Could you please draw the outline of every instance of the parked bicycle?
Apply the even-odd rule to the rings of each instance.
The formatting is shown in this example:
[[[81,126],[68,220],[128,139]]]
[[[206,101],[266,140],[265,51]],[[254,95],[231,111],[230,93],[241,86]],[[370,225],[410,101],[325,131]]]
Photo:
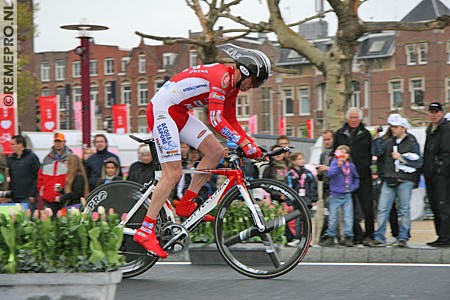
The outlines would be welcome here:
[[[216,216],[214,231],[217,248],[227,264],[240,273],[250,277],[264,279],[276,277],[286,273],[294,268],[307,253],[311,238],[311,222],[308,207],[295,191],[282,182],[268,179],[247,180],[239,166],[244,154],[239,148],[230,152],[228,168],[197,170],[182,170],[187,173],[204,172],[226,176],[225,181],[192,215],[180,224],[176,223],[171,204],[168,199],[159,213],[156,232],[163,250],[172,253],[187,250],[189,246],[189,233],[199,225],[205,215],[212,212]],[[139,228],[148,208],[153,190],[158,182],[156,175],[155,179],[143,185],[128,181],[116,181],[97,187],[88,195],[85,211],[92,214],[100,205],[107,209],[112,208],[120,215],[126,212],[126,218],[117,225],[123,227],[124,237],[120,251],[126,262],[121,268],[124,277],[129,278],[141,274],[153,266],[158,260],[133,240],[134,232]],[[301,239],[297,247],[286,247],[285,231],[287,222],[298,222],[296,228],[300,230]],[[156,148],[153,139],[144,140],[130,135],[134,140],[149,145],[153,158],[157,158]],[[289,151],[288,147],[264,154],[262,160]]]

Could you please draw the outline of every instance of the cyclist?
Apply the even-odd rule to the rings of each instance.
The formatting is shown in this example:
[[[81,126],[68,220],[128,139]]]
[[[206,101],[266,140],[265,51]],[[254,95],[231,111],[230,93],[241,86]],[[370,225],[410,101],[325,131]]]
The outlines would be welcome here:
[[[195,107],[208,106],[208,122],[214,130],[227,139],[239,145],[250,159],[261,157],[261,150],[252,138],[248,136],[237,120],[236,115],[236,100],[239,90],[244,91],[258,87],[268,79],[271,71],[271,63],[267,56],[260,51],[239,47],[231,44],[217,46],[234,60],[235,64],[212,64],[195,66],[187,69],[176,75],[164,84],[152,99],[147,108],[147,122],[155,140],[157,150],[162,169],[162,175],[153,192],[149,208],[141,226],[134,235],[134,240],[152,254],[159,257],[164,258],[169,255],[161,248],[155,234],[156,219],[159,212],[170,193],[182,176],[182,164],[180,143],[184,142],[197,149],[204,155],[197,167],[199,169],[215,168],[223,157],[224,151],[223,147],[207,126],[188,112]],[[197,209],[197,204],[191,200],[195,199],[201,187],[209,180],[210,174],[194,174],[188,189],[176,207],[176,214],[182,217],[188,217]],[[214,217],[206,215],[203,221],[213,221]]]

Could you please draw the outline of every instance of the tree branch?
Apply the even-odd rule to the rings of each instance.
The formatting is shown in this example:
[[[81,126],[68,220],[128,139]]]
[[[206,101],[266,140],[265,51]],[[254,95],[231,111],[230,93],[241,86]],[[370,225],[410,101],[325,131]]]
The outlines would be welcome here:
[[[425,22],[364,22],[363,24],[366,32],[375,32],[383,30],[411,31],[426,31],[434,29],[442,29],[446,27],[450,24],[450,15],[444,15],[439,17],[434,20]]]
[[[312,20],[325,17],[325,15],[329,13],[334,12],[333,8],[328,10],[324,11],[313,16],[309,17],[306,18],[297,22],[288,24],[289,27],[300,25]]]
[[[208,45],[208,43],[203,42],[199,40],[189,39],[190,38],[176,37],[164,37],[146,34],[142,33],[138,31],[134,31],[136,32],[134,33],[143,38],[146,38],[154,40],[161,41],[165,44],[168,45],[183,43],[185,43],[195,45],[202,47],[204,47]]]

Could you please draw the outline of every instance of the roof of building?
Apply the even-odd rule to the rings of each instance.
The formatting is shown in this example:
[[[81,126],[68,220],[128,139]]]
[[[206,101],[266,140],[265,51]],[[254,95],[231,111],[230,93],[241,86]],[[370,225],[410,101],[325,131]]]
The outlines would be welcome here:
[[[301,55],[295,50],[284,48],[283,47],[280,51],[280,55],[279,59],[276,64],[278,66],[285,66],[301,64],[310,64],[309,60],[303,56]],[[333,38],[325,38],[327,39],[323,39],[312,41],[316,47],[323,51],[327,51],[332,44],[333,42]]]
[[[404,17],[401,21],[404,22],[411,22],[426,21],[433,20],[440,16],[445,15],[450,15],[450,9],[444,4],[439,0],[423,0]]]
[[[379,34],[371,34],[360,40],[360,47],[359,52],[357,56],[357,60],[358,59],[379,58],[388,57],[393,55],[395,50],[395,32],[386,32]]]

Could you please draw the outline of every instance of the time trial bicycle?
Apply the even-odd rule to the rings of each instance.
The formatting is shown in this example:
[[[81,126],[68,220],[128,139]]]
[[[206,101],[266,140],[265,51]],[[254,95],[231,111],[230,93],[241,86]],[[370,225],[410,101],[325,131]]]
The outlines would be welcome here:
[[[183,173],[208,173],[226,176],[225,180],[209,198],[194,211],[192,215],[179,225],[176,221],[171,203],[167,200],[160,212],[157,221],[156,232],[163,249],[169,253],[187,250],[189,246],[189,233],[199,225],[206,214],[211,213],[215,214],[214,228],[215,242],[220,253],[228,265],[241,274],[258,279],[274,278],[290,271],[301,261],[308,251],[311,239],[311,223],[309,210],[307,205],[296,192],[281,181],[263,178],[250,180],[245,177],[241,168],[244,152],[239,148],[230,152],[228,168],[196,170],[183,170]],[[119,216],[125,213],[124,218],[118,225],[123,229],[124,238],[119,252],[126,258],[121,268],[125,279],[141,274],[153,266],[159,258],[151,255],[141,246],[133,240],[133,235],[140,226],[149,206],[152,193],[158,181],[158,171],[154,179],[143,185],[129,181],[114,181],[95,188],[86,199],[85,213],[90,214],[102,206],[106,209],[112,208]],[[300,243],[291,247],[287,246],[286,233],[289,222],[295,222],[295,229]],[[156,166],[160,171],[154,140],[150,139],[143,140],[135,136],[130,135],[135,141],[149,145]],[[262,161],[288,151],[288,146],[263,155]]]

